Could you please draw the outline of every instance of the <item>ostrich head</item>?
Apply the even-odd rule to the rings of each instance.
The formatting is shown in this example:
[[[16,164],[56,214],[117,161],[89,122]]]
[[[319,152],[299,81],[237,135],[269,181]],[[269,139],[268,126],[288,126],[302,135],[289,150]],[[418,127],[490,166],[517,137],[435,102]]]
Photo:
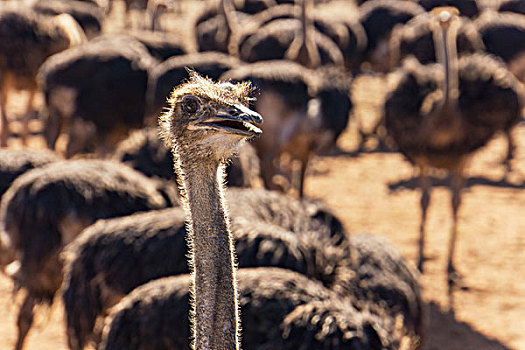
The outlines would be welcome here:
[[[178,149],[196,160],[214,160],[222,162],[233,154],[240,143],[261,133],[262,116],[247,107],[253,99],[252,95],[253,89],[249,83],[233,84],[229,82],[214,82],[210,79],[199,76],[196,72],[190,71],[190,80],[184,84],[180,85],[173,90],[169,100],[170,108],[160,119],[161,135],[168,146],[174,149]]]
[[[448,29],[451,25],[453,23],[458,20],[459,16],[459,10],[454,7],[437,7],[430,11],[436,21],[436,25],[444,29]]]

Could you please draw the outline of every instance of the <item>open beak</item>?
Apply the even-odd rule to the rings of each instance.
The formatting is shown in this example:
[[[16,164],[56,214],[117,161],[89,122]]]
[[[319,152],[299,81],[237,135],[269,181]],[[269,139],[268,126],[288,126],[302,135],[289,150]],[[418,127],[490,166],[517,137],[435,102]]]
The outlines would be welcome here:
[[[247,137],[252,137],[262,133],[260,126],[262,125],[263,121],[262,117],[257,113],[242,105],[236,105],[226,111],[220,112],[213,116],[205,120],[201,120],[197,125],[213,129],[227,133],[239,135]]]

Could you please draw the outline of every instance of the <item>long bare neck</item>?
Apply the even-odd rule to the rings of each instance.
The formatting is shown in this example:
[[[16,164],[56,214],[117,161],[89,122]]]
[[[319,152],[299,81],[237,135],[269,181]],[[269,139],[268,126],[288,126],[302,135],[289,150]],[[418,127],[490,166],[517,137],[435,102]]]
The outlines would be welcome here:
[[[225,19],[226,25],[222,30],[222,36],[224,36],[219,39],[226,42],[232,33],[237,30],[237,20],[235,8],[232,0],[219,0],[219,11]]]
[[[302,42],[297,55],[296,61],[311,68],[317,68],[320,64],[320,58],[313,37],[314,27],[313,21],[311,17],[311,13],[313,5],[313,0],[302,0],[300,6],[301,34],[302,38]]]
[[[445,71],[445,78],[442,84],[442,89],[444,96],[442,103],[442,107],[447,108],[454,108],[457,106],[457,102],[459,95],[458,60],[456,43],[457,37],[457,30],[453,24],[445,28],[438,27],[433,33],[436,58],[439,64],[443,66]]]
[[[174,152],[176,163],[176,169],[181,179],[181,190],[186,210],[189,214],[188,223],[189,230],[188,241],[191,249],[190,264],[193,274],[192,301],[192,330],[194,341],[194,350],[232,350],[239,349],[239,320],[234,258],[233,242],[225,207],[222,184],[224,172],[224,166],[219,163],[211,164],[190,158],[192,153],[180,152],[175,145]]]

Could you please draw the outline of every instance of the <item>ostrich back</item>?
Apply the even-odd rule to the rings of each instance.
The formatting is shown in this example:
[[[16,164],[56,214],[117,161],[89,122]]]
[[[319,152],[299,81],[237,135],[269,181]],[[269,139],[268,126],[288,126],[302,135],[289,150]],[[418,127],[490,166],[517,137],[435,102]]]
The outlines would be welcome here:
[[[55,161],[59,160],[58,156],[49,151],[24,150],[2,149],[0,151],[0,196],[2,196],[7,190],[15,179],[24,173],[34,168],[40,167]]]
[[[523,53],[525,49],[525,19],[523,15],[511,13],[492,13],[490,12],[481,16],[475,22],[478,30],[486,47],[487,51],[502,58],[508,64]]]
[[[133,39],[125,38],[98,38],[90,43],[70,49],[54,56],[45,62],[40,71],[42,89],[46,97],[53,93],[54,89],[65,87],[75,91],[75,102],[73,107],[72,116],[78,117],[95,124],[98,133],[104,135],[111,132],[120,126],[126,129],[132,127],[140,127],[144,121],[145,107],[145,99],[148,75],[148,70],[155,62],[143,45]]]
[[[239,300],[243,332],[242,343],[244,348],[257,350],[268,349],[317,349],[395,349],[394,342],[381,335],[387,322],[365,311],[358,312],[348,300],[339,300],[335,294],[316,282],[294,272],[275,268],[257,268],[253,269],[240,269],[237,275],[239,282]],[[138,349],[146,345],[150,349],[189,349],[189,291],[190,276],[185,275],[154,281],[140,287],[127,296],[114,308],[105,325],[102,348],[108,350],[130,348]]]
[[[41,168],[31,170],[17,179],[3,196],[0,206],[0,217],[11,248],[17,253],[20,263],[20,269],[17,278],[23,286],[31,290],[37,296],[47,298],[52,296],[61,283],[61,264],[57,258],[62,247],[74,239],[82,229],[100,218],[128,215],[134,212],[162,208],[168,206],[165,198],[157,189],[157,185],[146,177],[121,164],[105,161],[76,160],[55,162]]]

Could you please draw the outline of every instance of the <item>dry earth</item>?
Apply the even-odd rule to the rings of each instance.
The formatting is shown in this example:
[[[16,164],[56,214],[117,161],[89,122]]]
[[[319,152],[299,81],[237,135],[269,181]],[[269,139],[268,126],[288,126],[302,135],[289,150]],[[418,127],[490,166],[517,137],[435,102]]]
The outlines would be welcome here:
[[[525,349],[525,217],[523,213],[525,206],[525,126],[519,126],[514,130],[519,144],[514,166],[515,171],[506,179],[499,163],[505,152],[505,143],[500,136],[475,155],[467,172],[468,178],[460,214],[457,265],[464,276],[468,290],[456,292],[456,313],[452,315],[446,311],[445,259],[448,236],[451,224],[450,194],[446,187],[447,181],[440,177],[436,178],[428,218],[427,269],[421,279],[428,312],[428,325],[424,349],[483,350]],[[336,156],[319,157],[312,163],[306,185],[307,195],[326,200],[344,222],[350,233],[365,232],[385,236],[399,249],[411,264],[416,261],[419,220],[419,194],[417,188],[417,177],[409,163],[398,153],[367,152],[358,154],[351,153],[357,145],[356,126],[359,122],[366,129],[377,116],[377,107],[383,95],[385,85],[378,79],[365,78],[358,81],[354,90],[354,98],[359,104],[352,123],[338,143],[342,152]],[[67,348],[64,333],[62,306],[58,301],[51,309],[44,307],[37,313],[36,325],[28,338],[26,350],[62,350]],[[15,320],[17,299],[13,300],[11,293],[12,285],[9,279],[0,274],[0,349],[12,349],[16,336]],[[16,113],[23,110],[21,94],[12,99],[11,110]],[[31,144],[35,148],[43,146],[43,140],[36,136]],[[18,140],[12,138],[12,147],[18,147]],[[39,129],[38,123],[33,123],[34,129]]]

